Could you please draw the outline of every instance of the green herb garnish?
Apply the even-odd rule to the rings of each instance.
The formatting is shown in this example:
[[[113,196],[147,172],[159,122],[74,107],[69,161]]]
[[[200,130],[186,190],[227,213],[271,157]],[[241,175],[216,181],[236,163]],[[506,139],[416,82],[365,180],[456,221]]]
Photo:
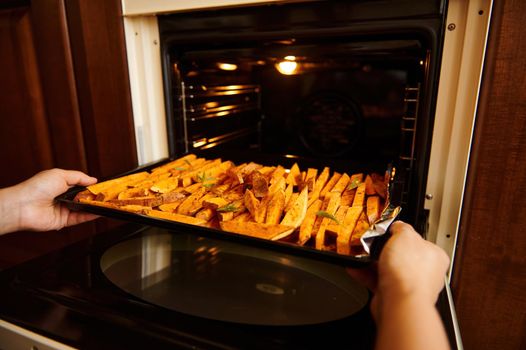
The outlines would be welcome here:
[[[215,180],[215,178],[213,177],[207,176],[204,172],[197,175],[197,178],[199,182],[204,183],[209,182]]]
[[[227,205],[217,209],[218,212],[235,212],[239,210],[236,206],[232,204],[229,204]]]
[[[184,160],[187,165],[191,168],[192,168],[192,166],[191,162],[187,159]]]
[[[322,217],[327,218],[334,221],[335,222],[339,225],[340,225],[340,223],[338,219],[333,215],[325,211],[319,211],[315,214],[318,216]]]
[[[180,167],[176,167],[173,169],[180,171],[184,171],[188,169],[181,167]]]
[[[214,183],[211,183],[209,182],[215,180],[215,178],[210,176],[207,176],[204,172],[197,175],[197,180],[202,183],[203,186],[207,188],[210,188],[214,186]]]
[[[351,190],[356,188],[360,186],[363,183],[357,179],[355,179],[348,185],[347,190]]]

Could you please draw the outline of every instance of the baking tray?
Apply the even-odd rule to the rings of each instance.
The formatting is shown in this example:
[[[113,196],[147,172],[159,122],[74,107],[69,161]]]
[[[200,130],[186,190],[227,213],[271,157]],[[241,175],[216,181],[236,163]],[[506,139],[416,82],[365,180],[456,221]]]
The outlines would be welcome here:
[[[123,211],[116,209],[83,203],[78,202],[74,200],[75,196],[87,188],[82,186],[75,186],[63,194],[57,197],[56,200],[64,205],[70,210],[87,212],[102,216],[151,226],[155,226],[167,229],[171,231],[175,234],[180,233],[190,234],[245,244],[293,255],[348,267],[365,267],[375,260],[376,254],[357,256],[343,255],[335,252],[318,250],[314,248],[296,245],[297,244],[281,241],[275,241],[233,233],[212,228],[208,228],[149,216],[141,214]],[[143,171],[149,171],[175,159],[165,159],[160,161],[143,166],[110,178],[100,180],[100,182],[105,181]],[[252,161],[262,164],[269,163],[264,161],[260,163],[258,157],[252,157]],[[302,168],[305,166],[302,161],[298,159],[294,159]],[[280,162],[281,165],[287,166],[286,162]],[[272,163],[276,164],[276,157],[274,157]],[[196,154],[199,156],[204,156],[208,157],[209,155]]]

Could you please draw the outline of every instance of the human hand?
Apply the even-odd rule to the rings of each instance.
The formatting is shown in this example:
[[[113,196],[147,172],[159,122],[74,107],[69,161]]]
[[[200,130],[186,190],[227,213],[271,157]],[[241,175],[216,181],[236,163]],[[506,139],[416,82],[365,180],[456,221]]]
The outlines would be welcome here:
[[[98,218],[93,214],[71,211],[60,203],[55,201],[55,197],[65,192],[70,188],[76,185],[87,186],[96,183],[97,179],[89,176],[79,171],[56,169],[51,169],[39,173],[27,180],[19,184],[0,191],[0,215],[2,221],[1,233],[23,230],[45,231],[56,230]]]
[[[423,239],[410,225],[397,221],[391,225],[390,231],[392,235],[382,250],[378,263],[367,269],[348,269],[349,274],[365,285],[374,293],[371,308],[374,318],[378,317],[378,304],[384,302],[393,302],[408,297],[421,299],[425,303],[434,304],[444,285],[444,278],[449,265],[449,259],[443,250],[434,244]]]

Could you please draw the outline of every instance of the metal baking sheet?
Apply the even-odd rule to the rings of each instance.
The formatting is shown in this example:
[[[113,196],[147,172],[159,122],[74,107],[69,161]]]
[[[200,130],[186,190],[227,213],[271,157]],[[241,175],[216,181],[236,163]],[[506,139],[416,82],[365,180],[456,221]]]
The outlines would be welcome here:
[[[221,239],[221,240],[238,242],[254,246],[299,256],[344,266],[355,267],[362,267],[366,266],[373,261],[372,257],[368,255],[357,256],[343,255],[335,252],[318,250],[314,248],[297,245],[293,243],[278,241],[274,241],[228,232],[217,229],[209,228],[182,223],[130,212],[78,202],[74,200],[77,193],[84,191],[86,187],[76,186],[55,199],[64,204],[67,208],[77,211],[83,211],[106,217],[147,225],[165,228],[170,230],[175,233],[194,234],[200,236]],[[107,179],[100,180],[100,182],[143,171],[148,171],[169,162],[174,159],[165,159]],[[252,160],[258,163],[258,158]],[[298,162],[301,168],[302,163]],[[262,162],[259,164],[264,164],[267,162]]]

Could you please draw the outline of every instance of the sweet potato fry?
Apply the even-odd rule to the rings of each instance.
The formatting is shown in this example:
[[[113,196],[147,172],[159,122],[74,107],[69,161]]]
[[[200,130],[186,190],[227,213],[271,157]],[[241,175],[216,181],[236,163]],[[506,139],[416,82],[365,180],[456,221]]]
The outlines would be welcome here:
[[[208,222],[210,220],[213,218],[215,211],[209,208],[203,208],[197,212],[195,216],[197,219],[201,219]]]
[[[284,210],[286,214],[291,209],[299,195],[299,193],[292,193],[290,198],[288,202],[287,201],[286,206]]]
[[[350,254],[350,243],[351,235],[355,228],[359,218],[363,212],[363,208],[360,206],[352,207],[348,209],[344,218],[341,227],[340,231],[337,238],[337,253],[342,254]]]
[[[109,201],[115,199],[117,199],[118,195],[123,191],[124,191],[129,187],[125,184],[116,184],[106,189],[105,189],[97,194],[95,199],[98,201]]]
[[[362,208],[365,204],[365,183],[361,183],[356,189],[356,192],[353,201],[353,205],[351,206],[362,206]]]
[[[317,199],[308,207],[305,218],[301,224],[300,229],[299,235],[298,244],[303,245],[310,239],[315,221],[317,217],[316,214],[321,208],[322,202],[320,199]]]
[[[329,224],[326,229],[326,234],[330,234],[334,236],[335,237],[337,237],[343,224],[345,216],[349,208],[349,206],[340,206],[336,212],[334,216],[336,220],[337,221],[333,221],[329,222]]]
[[[245,222],[252,220],[250,219],[252,218],[250,213],[249,212],[245,212],[235,217],[233,217],[232,221],[236,221]]]
[[[231,203],[230,203],[224,207],[217,208],[216,212],[218,217],[220,221],[229,221],[243,213],[247,210],[242,200],[238,200]]]
[[[294,202],[291,207],[286,213],[281,223],[282,225],[289,226],[296,228],[300,227],[301,224],[304,220],[307,213],[308,203],[308,189],[304,188]]]
[[[154,194],[147,188],[139,188],[135,187],[133,188],[129,188],[118,194],[117,199],[126,199],[138,197],[144,197],[153,196]]]
[[[270,186],[268,192],[268,196],[271,196],[278,191],[284,191],[286,188],[286,180],[282,177],[275,182],[275,183]]]
[[[323,199],[324,199],[327,193],[332,190],[332,189],[336,184],[339,180],[341,176],[341,174],[337,172],[335,172],[328,182],[325,185],[320,193],[319,197]]]
[[[274,171],[276,167],[272,166],[265,166],[263,167],[258,169],[257,171],[261,174],[265,176],[271,175],[273,171]]]
[[[343,192],[342,194],[342,198],[341,205],[344,206],[352,206],[354,201],[354,198],[356,193],[356,189],[363,181],[363,174],[359,173],[357,174],[353,174],[350,178],[349,184]]]
[[[185,187],[189,186],[194,183],[200,182],[203,184],[208,184],[211,179],[209,172],[210,169],[221,164],[221,159],[216,159],[212,161],[206,161],[194,170],[189,171],[181,174],[181,180],[180,182],[181,186]]]
[[[340,193],[344,191],[347,187],[350,180],[350,177],[345,172],[339,179],[338,181],[330,191],[331,192],[338,192]]]
[[[223,184],[216,186],[214,186],[210,191],[219,196],[223,195],[224,193],[230,189],[231,185],[231,183],[223,183]]]
[[[179,181],[179,177],[178,176],[174,176],[155,182],[150,188],[150,190],[157,193],[165,193],[170,192],[177,188],[178,186]]]
[[[327,167],[325,167],[321,174],[318,177],[315,181],[315,183],[313,187],[312,192],[309,193],[309,206],[315,200],[319,198],[321,191],[327,182],[330,174],[330,169]]]
[[[296,162],[291,168],[286,178],[286,183],[290,185],[297,186],[298,184],[298,178],[300,175],[300,170]]]
[[[120,199],[113,199],[108,201],[118,207],[129,205],[136,205],[150,207],[156,207],[162,204],[163,202],[162,197],[160,196],[150,196],[146,197],[137,197],[119,200]]]
[[[171,212],[175,213],[177,209],[178,206],[183,202],[184,198],[177,201],[171,202],[172,203],[163,204],[159,206],[159,210],[167,212]]]
[[[271,195],[267,195],[267,196],[263,198],[260,202],[259,206],[257,208],[253,217],[255,222],[260,223],[264,223],[266,217],[268,205],[271,199]]]
[[[214,211],[218,208],[226,206],[229,202],[223,198],[221,197],[210,197],[203,200],[202,204],[204,208],[208,208],[214,210]]]
[[[315,237],[320,227],[323,220],[323,216],[316,215],[314,224],[313,225],[312,231],[311,235]],[[332,194],[330,193],[325,196],[325,197],[321,204],[320,211],[325,212],[327,209],[331,197],[329,194]]]
[[[255,219],[256,215],[257,215],[257,211],[260,205],[260,201],[256,198],[251,190],[247,190],[245,193],[244,198],[244,202],[245,206],[254,219]]]
[[[341,205],[344,206],[352,206],[354,198],[356,191],[356,189],[346,189],[342,194],[341,201]]]
[[[144,214],[150,216],[167,220],[175,221],[183,223],[202,226],[207,222],[204,220],[189,216],[179,214],[156,210],[149,210]]]
[[[198,183],[185,187],[180,187],[176,189],[179,190],[183,193],[189,195],[195,192],[203,187],[200,183]]]
[[[201,203],[202,203],[201,199],[205,194],[207,192],[206,188],[202,187],[202,188],[198,190],[184,200],[177,209],[177,213],[179,214],[186,215],[191,215],[191,213],[196,211],[201,207]]]
[[[266,217],[265,219],[265,223],[270,224],[277,224],[280,222],[281,218],[285,205],[285,195],[284,191],[277,191],[272,197],[269,202],[267,209]]]
[[[350,244],[352,246],[361,246],[361,244],[360,240],[364,233],[369,229],[369,225],[366,213],[363,210],[360,215],[351,237]]]
[[[234,187],[227,191],[222,195],[224,199],[230,202],[239,200],[243,198],[244,196],[244,190],[243,185],[239,185],[235,187]]]
[[[332,220],[330,218],[324,217],[318,230],[316,234],[316,239],[315,243],[316,249],[325,249],[325,232],[327,227]],[[336,212],[340,204],[341,200],[341,193],[337,192],[330,192],[329,196],[329,201],[325,212],[330,215],[335,215]]]
[[[280,236],[288,232],[292,232],[293,228],[286,226],[278,224],[270,224],[250,222],[238,221],[228,221],[224,222],[220,222],[220,226],[223,231],[227,231],[259,238],[268,239],[273,239],[278,236]]]
[[[183,199],[187,196],[182,193],[176,191],[172,191],[174,192],[165,193],[160,196],[162,200],[162,204],[166,204],[178,201]]]
[[[97,195],[103,192],[111,189],[115,192],[115,187],[123,188],[123,190],[127,188],[127,186],[131,186],[138,182],[142,181],[149,176],[149,172],[139,172],[115,179],[110,180],[94,184],[87,187],[90,192]],[[111,198],[105,199],[107,200],[112,199],[117,197],[118,193],[117,193]]]
[[[313,191],[314,185],[315,185],[316,177],[318,173],[318,169],[313,168],[309,168],[308,167],[306,176],[304,180],[305,185],[307,186],[309,191]]]
[[[292,195],[293,191],[293,186],[292,184],[288,184],[285,190],[285,207],[287,207],[290,199]]]
[[[274,184],[282,178],[284,178],[285,172],[285,168],[280,165],[278,165],[272,173],[269,181],[271,185]]]

